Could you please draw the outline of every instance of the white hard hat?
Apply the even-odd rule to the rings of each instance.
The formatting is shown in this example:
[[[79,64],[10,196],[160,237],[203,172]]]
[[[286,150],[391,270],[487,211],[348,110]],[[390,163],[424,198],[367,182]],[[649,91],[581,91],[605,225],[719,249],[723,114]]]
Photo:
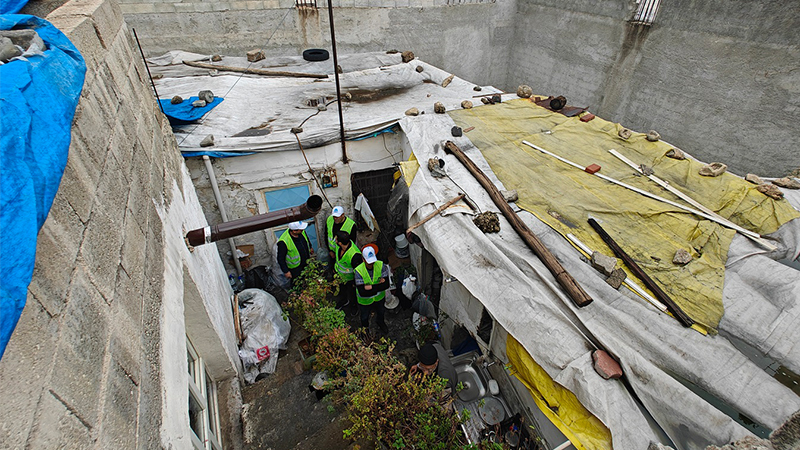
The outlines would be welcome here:
[[[343,215],[344,213],[344,208],[341,206],[337,206],[333,208],[332,212],[332,216],[337,217],[339,217]]]
[[[376,262],[377,261],[377,257],[373,248],[371,247],[367,247],[363,250],[362,254],[365,262],[371,264]]]
[[[308,224],[305,222],[300,221],[296,221],[289,224],[289,229],[292,230],[304,230],[307,228]]]

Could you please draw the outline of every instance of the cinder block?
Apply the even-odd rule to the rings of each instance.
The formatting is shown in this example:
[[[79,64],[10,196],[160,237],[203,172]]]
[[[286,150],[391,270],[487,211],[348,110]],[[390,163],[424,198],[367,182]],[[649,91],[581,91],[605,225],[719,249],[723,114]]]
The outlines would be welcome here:
[[[155,9],[153,3],[122,3],[120,6],[123,14],[147,14],[155,12]]]
[[[106,301],[110,303],[113,299],[114,288],[116,283],[116,273],[120,258],[120,252],[122,244],[122,221],[115,223],[104,210],[95,210],[86,230],[80,252],[80,256],[84,259],[89,271],[91,280]]]
[[[43,395],[37,411],[39,415],[38,420],[31,432],[30,440],[25,448],[38,448],[42,449],[61,448],[68,442],[71,448],[93,448],[94,444],[91,434],[91,426],[78,412],[74,410],[74,406],[65,401],[57,391],[46,391]]]
[[[175,4],[171,3],[157,3],[155,4],[154,5],[155,13],[172,13],[176,12]]]
[[[136,441],[136,426],[138,411],[139,388],[131,377],[129,372],[112,356],[112,358],[106,383],[106,395],[103,406],[103,420],[98,439],[99,448],[113,449],[128,448]]]
[[[105,57],[105,51],[100,42],[100,38],[94,26],[91,18],[83,16],[65,15],[56,15],[50,14],[47,19],[57,28],[65,34],[80,52],[84,59],[88,68],[96,67]]]
[[[94,21],[94,26],[98,33],[99,38],[104,48],[109,45],[123,24],[123,15],[118,2],[114,1],[100,0],[70,0],[48,15],[47,19],[74,16],[90,17]]]
[[[26,304],[18,323],[11,337],[0,365],[0,396],[3,400],[3,406],[0,410],[0,422],[6,426],[0,426],[0,440],[5,448],[25,448],[42,393],[48,395],[45,386],[53,363],[58,335],[58,321],[52,317],[29,292]]]
[[[129,163],[126,160],[124,165],[117,160],[117,158],[112,155],[106,159],[106,165],[103,167],[102,176],[98,184],[93,212],[100,211],[105,212],[111,219],[114,227],[118,230],[122,231],[129,190],[129,181],[124,177],[125,167],[129,167]],[[116,133],[112,143],[117,139]]]
[[[68,295],[68,306],[62,320],[58,345],[56,351],[56,358],[50,388],[55,392],[90,426],[96,426],[98,417],[98,400],[107,345],[108,341],[107,306],[97,288],[92,284],[85,266],[79,263],[73,276]]]
[[[36,296],[51,315],[60,315],[66,302],[66,295],[85,226],[76,213],[64,198],[63,191],[59,191],[47,219],[38,236],[37,243],[36,257],[32,280],[28,288],[31,293]]]
[[[111,127],[109,122],[114,119],[104,115],[97,99],[93,96],[89,96],[80,98],[72,128],[74,137],[76,130],[78,136],[81,141],[86,144],[86,149],[92,157],[94,164],[98,167],[102,167],[105,162],[107,152],[108,138],[109,140],[108,131]]]

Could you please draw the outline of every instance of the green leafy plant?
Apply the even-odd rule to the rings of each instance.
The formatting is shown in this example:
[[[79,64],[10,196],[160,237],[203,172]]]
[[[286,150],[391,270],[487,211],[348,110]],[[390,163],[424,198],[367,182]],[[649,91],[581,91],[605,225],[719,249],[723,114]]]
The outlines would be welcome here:
[[[301,275],[294,280],[294,284],[289,293],[289,297],[286,306],[297,317],[300,322],[304,324],[317,309],[324,307],[333,307],[332,296],[337,294],[339,289],[340,279],[335,277],[333,280],[327,280],[324,274],[324,268],[321,262],[314,260],[309,260]]]
[[[361,346],[361,342],[356,335],[345,328],[336,328],[318,339],[316,344],[317,352],[315,366],[319,371],[326,370],[330,377],[334,377],[342,375],[353,362],[355,359],[358,348]]]
[[[346,328],[345,312],[330,306],[322,306],[307,312],[303,327],[310,332],[312,340],[316,340],[338,328]]]

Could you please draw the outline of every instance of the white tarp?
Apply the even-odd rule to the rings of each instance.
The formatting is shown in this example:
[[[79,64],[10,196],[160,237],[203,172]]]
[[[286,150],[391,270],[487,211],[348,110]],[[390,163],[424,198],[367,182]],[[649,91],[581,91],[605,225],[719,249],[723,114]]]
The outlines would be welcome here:
[[[544,265],[525,245],[501,214],[501,232],[485,235],[474,226],[469,215],[455,214],[428,222],[416,230],[426,249],[432,253],[445,273],[459,280],[473,296],[480,300],[499,324],[517,339],[554,380],[574,393],[585,407],[610,428],[615,449],[643,449],[658,438],[622,381],[605,381],[593,370],[591,356],[593,339],[619,359],[628,380],[642,404],[679,449],[702,449],[709,444],[721,445],[748,435],[749,431],[676,380],[682,377],[754,420],[773,430],[800,408],[800,398],[760,368],[722,336],[706,336],[684,327],[626,290],[614,291],[564,238],[528,212],[520,211],[519,216],[595,300],[590,306],[578,309],[559,287]],[[799,364],[800,322],[795,304],[800,295],[800,278],[795,270],[774,261],[739,235],[731,244],[723,294],[726,311],[719,328],[722,332],[737,336],[796,372]],[[448,116],[425,116],[401,120],[401,125],[418,160],[423,162],[434,156],[445,159],[448,178],[432,178],[425,168],[420,168],[410,187],[409,226],[463,190],[482,211],[499,211],[484,190],[454,156],[443,154],[443,142],[452,140],[502,189],[480,152],[465,137],[450,138],[450,129],[454,124]],[[772,257],[797,256],[800,239],[800,221],[794,220],[772,235],[780,239],[784,253]],[[787,191],[787,197],[797,209],[800,195]]]
[[[198,94],[202,90],[209,90],[225,100],[202,118],[198,123],[175,127],[175,136],[182,151],[254,152],[298,149],[297,139],[289,129],[302,126],[303,132],[298,135],[304,148],[312,148],[338,141],[340,137],[339,117],[336,103],[330,103],[326,111],[318,111],[316,102],[328,103],[336,98],[332,60],[309,63],[298,57],[270,58],[251,64],[241,57],[225,57],[215,64],[238,67],[293,72],[329,74],[327,79],[272,77],[195,68],[182,64],[183,60],[210,63],[210,56],[174,51],[158,57],[148,59],[154,76],[160,77],[155,82],[160,97],[166,99],[178,95],[185,99]],[[434,102],[442,102],[448,109],[459,108],[464,99],[480,104],[473,96],[500,91],[490,87],[474,92],[475,85],[456,77],[445,87],[440,86],[450,74],[417,59],[402,64],[400,54],[369,53],[342,56],[339,63],[344,73],[340,74],[341,93],[350,93],[353,99],[342,103],[346,140],[364,137],[397,123],[409,108],[416,107],[421,113],[432,114]],[[208,135],[215,135],[215,146],[202,148],[198,145]],[[258,134],[262,135],[234,136],[241,133]]]

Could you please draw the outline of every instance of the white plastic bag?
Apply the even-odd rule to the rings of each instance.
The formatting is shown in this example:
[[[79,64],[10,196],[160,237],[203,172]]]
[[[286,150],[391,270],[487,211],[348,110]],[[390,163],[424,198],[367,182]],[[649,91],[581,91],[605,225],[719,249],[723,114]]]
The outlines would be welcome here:
[[[291,327],[289,321],[283,318],[282,310],[276,299],[265,291],[258,289],[246,289],[239,293],[240,315],[242,331],[246,337],[239,351],[239,355],[242,361],[244,369],[244,377],[247,383],[253,383],[259,375],[273,373],[276,368],[279,350],[286,349]]]
[[[404,296],[410,300],[413,299],[413,296],[416,291],[416,277],[413,275],[409,275],[403,280],[401,290]]]

